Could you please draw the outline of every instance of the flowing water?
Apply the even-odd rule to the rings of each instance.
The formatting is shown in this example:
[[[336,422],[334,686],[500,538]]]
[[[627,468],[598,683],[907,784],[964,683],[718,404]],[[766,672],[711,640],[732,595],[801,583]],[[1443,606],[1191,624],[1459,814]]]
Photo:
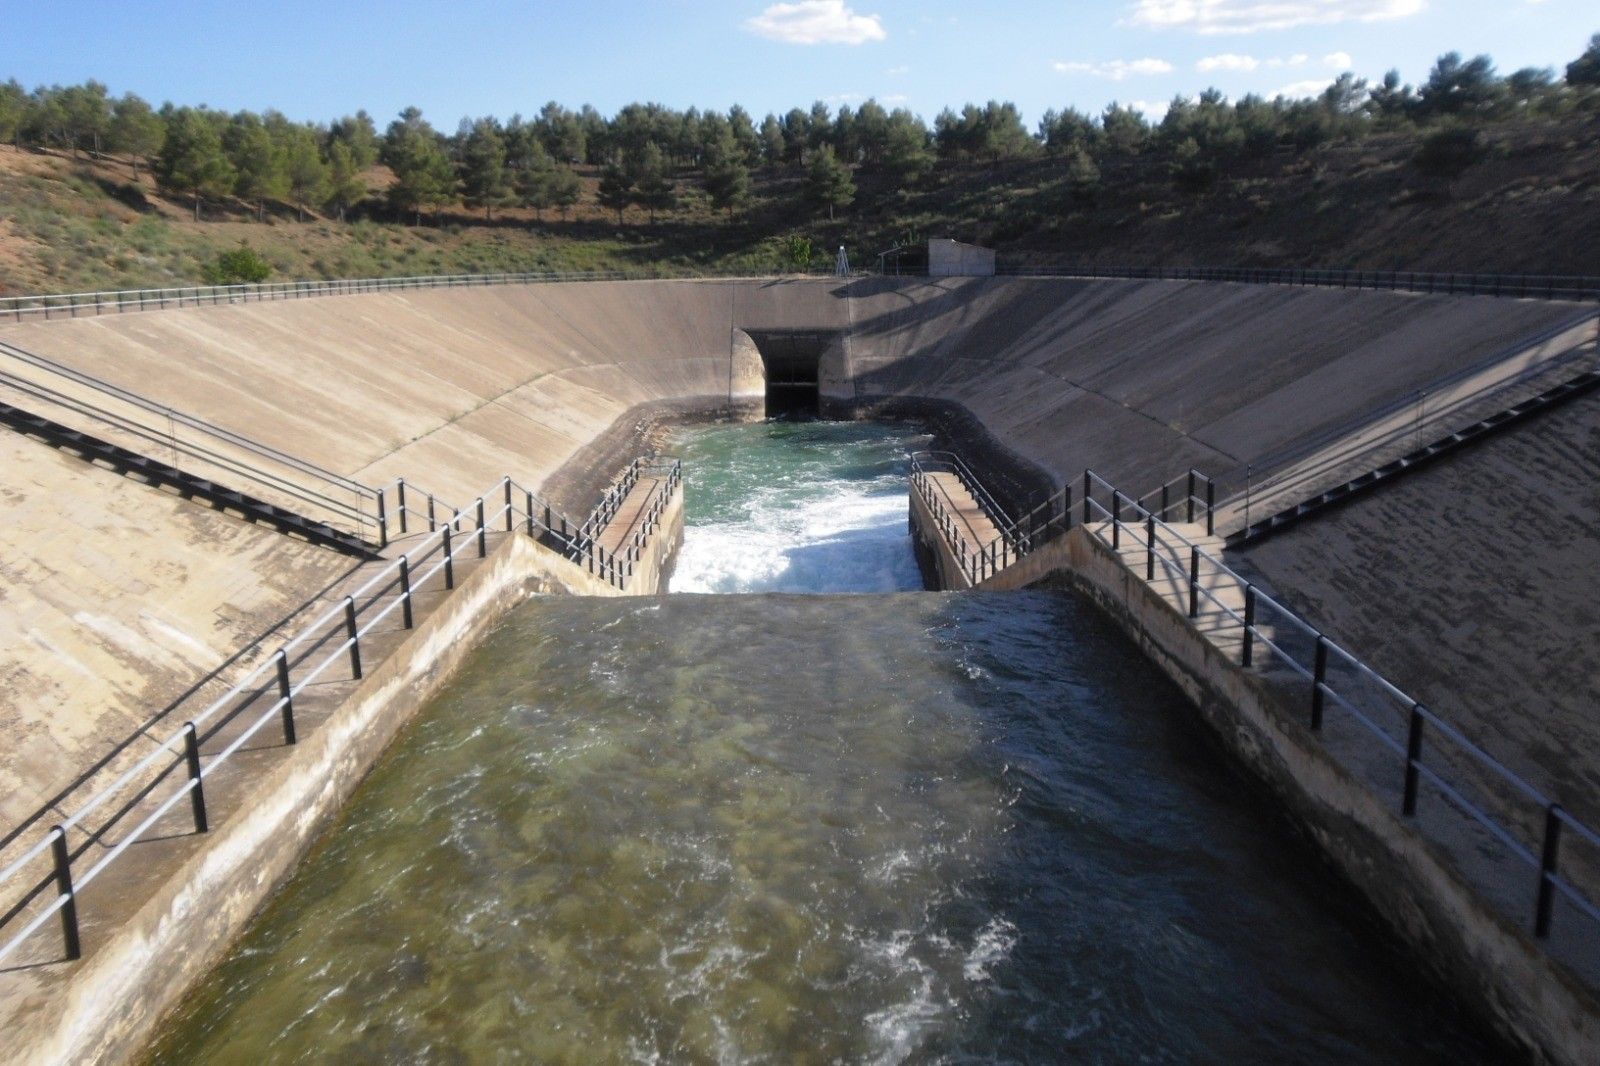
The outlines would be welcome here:
[[[176,1020],[152,1055],[156,1062],[898,1062],[903,1061],[1476,1062],[1497,1053],[1369,929],[1365,916],[1207,742],[1187,702],[1096,610],[1066,593],[676,596],[646,600],[539,599],[518,609],[492,633],[365,782],[326,839]],[[745,440],[799,440],[797,463],[833,453],[836,507],[795,476],[795,497],[820,503],[765,543],[746,518],[781,511],[781,502],[695,501],[683,579],[728,590],[813,579],[835,588],[905,583],[910,563],[832,554],[840,540],[876,547],[904,535],[904,511],[889,515],[894,438],[871,429],[853,446],[842,427],[710,429],[686,446],[692,456],[771,457]],[[736,474],[707,469],[688,483],[693,494]]]
[[[670,586],[673,592],[731,593],[735,592],[870,593],[923,588],[908,534],[907,447],[924,446],[927,437],[909,426],[834,422],[766,422],[679,431],[674,450],[684,458],[686,535]]]

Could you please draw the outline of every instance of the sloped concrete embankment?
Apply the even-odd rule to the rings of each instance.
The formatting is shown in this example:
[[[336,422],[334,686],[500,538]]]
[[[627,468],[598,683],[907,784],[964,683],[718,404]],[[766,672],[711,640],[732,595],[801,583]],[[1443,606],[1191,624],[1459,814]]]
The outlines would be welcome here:
[[[104,943],[93,948],[79,967],[17,1008],[6,1028],[6,1058],[15,1063],[123,1061],[137,1055],[161,1019],[226,951],[404,726],[459,665],[479,636],[529,595],[554,592],[613,597],[622,593],[518,533],[506,535],[488,559],[378,667],[370,672],[326,722],[248,790],[248,800],[235,815],[213,829],[207,841]]]

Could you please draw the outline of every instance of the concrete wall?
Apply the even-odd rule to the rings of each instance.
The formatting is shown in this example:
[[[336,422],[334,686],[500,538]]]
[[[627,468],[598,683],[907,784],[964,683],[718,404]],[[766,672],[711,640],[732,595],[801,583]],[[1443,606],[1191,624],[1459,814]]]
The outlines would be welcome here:
[[[332,717],[254,786],[248,810],[214,828],[205,848],[196,852],[136,914],[72,972],[71,979],[46,987],[33,1004],[15,1004],[6,1031],[6,1059],[14,1063],[52,1063],[132,1060],[190,985],[215,964],[330,821],[393,738],[469,653],[477,637],[517,604],[535,593],[573,590],[588,595],[621,595],[519,533],[507,536],[491,556],[391,656],[369,674]]]
[[[928,240],[928,273],[930,277],[957,277],[961,276],[992,277],[995,273],[995,250],[942,238]]]
[[[928,279],[867,278],[851,282],[851,357],[858,398],[928,397],[961,404],[1022,457],[1066,479],[1091,466],[1131,492],[1143,493],[1192,467],[1241,486],[1246,465],[1270,470],[1273,454],[1299,439],[1358,423],[1372,407],[1413,393],[1452,371],[1499,353],[1520,351],[1537,334],[1592,318],[1592,308],[1535,301],[1435,297],[1367,291],[1195,283],[1006,278]]]
[[[1336,868],[1375,904],[1385,920],[1418,949],[1417,957],[1507,1035],[1542,1061],[1589,1064],[1600,1041],[1600,1008],[1593,996],[1552,966],[1543,949],[1485,905],[1480,895],[1460,879],[1452,862],[1334,759],[1303,723],[1303,708],[1285,708],[1280,693],[1259,675],[1240,669],[1169,603],[1125,567],[1107,547],[1080,527],[1030,560],[1033,578],[1053,572],[1093,598],[1188,695],[1216,737],[1275,793],[1285,811],[1307,829]]]
[[[1590,825],[1600,825],[1600,682],[1595,639],[1600,632],[1600,395],[1590,395],[1469,448],[1353,502],[1235,554],[1257,579],[1459,727],[1511,769],[1551,795]]]
[[[0,431],[0,494],[6,518],[0,525],[0,782],[0,828],[9,829],[168,704],[224,663],[240,648],[353,567],[353,560],[162,492],[8,431]]]

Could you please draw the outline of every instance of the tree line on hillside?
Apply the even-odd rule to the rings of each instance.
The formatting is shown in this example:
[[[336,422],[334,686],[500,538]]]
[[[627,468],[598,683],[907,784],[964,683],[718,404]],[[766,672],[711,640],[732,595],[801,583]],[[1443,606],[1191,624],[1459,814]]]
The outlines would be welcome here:
[[[192,198],[197,219],[205,201],[234,196],[264,215],[268,201],[345,216],[371,198],[363,172],[382,161],[395,175],[382,197],[391,211],[417,220],[458,203],[486,214],[510,206],[567,214],[584,196],[576,166],[599,168],[596,204],[621,218],[630,205],[644,209],[652,222],[681,201],[680,174],[695,171],[711,207],[732,214],[749,200],[752,170],[802,169],[805,198],[830,216],[854,202],[858,170],[912,184],[937,168],[1043,156],[1060,162],[1073,197],[1092,199],[1107,161],[1138,158],[1166,171],[1179,187],[1203,189],[1230,160],[1398,129],[1418,137],[1417,166],[1436,173],[1455,173],[1482,155],[1480,133],[1488,124],[1600,110],[1600,33],[1559,78],[1551,69],[1527,68],[1501,77],[1489,56],[1442,55],[1417,87],[1391,71],[1375,85],[1345,73],[1313,100],[1246,96],[1232,102],[1213,88],[1192,99],[1177,97],[1156,124],[1135,108],[1114,103],[1098,115],[1050,110],[1030,133],[1014,103],[996,101],[940,111],[931,127],[904,107],[890,111],[874,100],[833,110],[822,102],[756,121],[739,105],[724,113],[634,103],[608,118],[586,105],[577,111],[549,102],[533,117],[463,119],[452,136],[434,129],[417,108],[406,108],[381,134],[365,110],[326,124],[295,123],[275,111],[230,113],[168,103],[156,109],[132,92],[114,100],[101,82],[26,90],[14,80],[0,86],[0,142],[81,153],[122,155],[134,169],[148,165],[163,190]]]

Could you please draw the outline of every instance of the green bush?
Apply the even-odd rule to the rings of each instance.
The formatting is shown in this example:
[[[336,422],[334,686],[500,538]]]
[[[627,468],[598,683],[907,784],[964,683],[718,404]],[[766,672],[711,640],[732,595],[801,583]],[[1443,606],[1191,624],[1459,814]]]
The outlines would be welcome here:
[[[227,285],[245,283],[256,283],[265,281],[272,271],[271,265],[246,244],[237,248],[221,253],[214,262],[202,269],[203,276],[207,283],[217,285]]]
[[[1485,157],[1488,152],[1477,129],[1451,124],[1440,128],[1426,135],[1412,162],[1422,173],[1431,177],[1454,178]]]

